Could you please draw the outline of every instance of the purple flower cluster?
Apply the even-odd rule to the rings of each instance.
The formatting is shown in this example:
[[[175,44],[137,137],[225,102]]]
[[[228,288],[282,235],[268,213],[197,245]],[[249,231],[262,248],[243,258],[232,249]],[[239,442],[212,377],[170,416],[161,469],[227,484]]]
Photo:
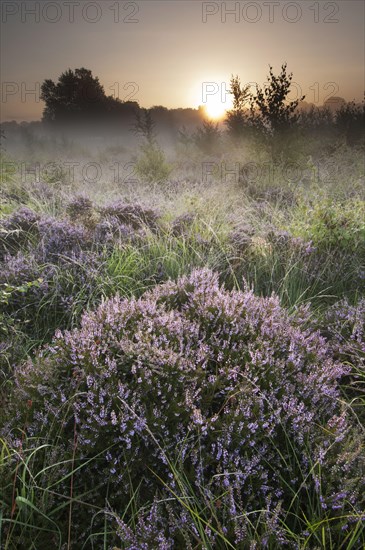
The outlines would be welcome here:
[[[72,314],[72,307],[78,291],[82,289],[85,302],[94,294],[97,287],[96,283],[110,247],[119,246],[138,241],[144,238],[143,219],[153,225],[158,215],[141,207],[123,206],[118,202],[109,208],[117,214],[113,216],[106,209],[102,217],[88,197],[75,197],[70,203],[67,211],[70,219],[57,219],[47,216],[42,216],[25,207],[15,212],[0,223],[0,284],[10,284],[16,286],[41,278],[43,283],[25,295],[14,293],[6,308],[10,314],[21,308],[23,318],[28,319],[37,313],[34,308],[50,300],[53,305],[52,310],[55,314],[62,313]],[[26,326],[31,329],[32,323]],[[124,216],[125,222],[120,221]]]
[[[261,237],[262,241],[271,252],[275,252],[285,257],[294,256],[297,258],[304,258],[310,255],[317,250],[313,245],[312,241],[306,241],[300,237],[295,237],[285,230],[280,230],[275,227],[270,227]],[[239,224],[229,235],[229,242],[238,252],[247,252],[250,247],[254,244],[255,229],[250,224]]]
[[[25,293],[18,291],[13,292],[3,311],[22,322],[25,331],[34,332],[35,323],[41,322],[40,310],[47,319],[49,330],[54,330],[61,318],[68,320],[75,314],[74,303],[78,293],[82,290],[84,306],[96,289],[96,284],[103,261],[103,247],[98,245],[84,226],[74,224],[67,220],[59,220],[49,217],[38,215],[26,208],[22,208],[3,221],[0,228],[7,232],[3,241],[3,256],[0,262],[0,285],[7,284],[18,287],[25,283],[42,279],[42,283]],[[77,305],[79,311],[82,302]],[[44,304],[49,304],[45,309]]]
[[[57,333],[51,345],[40,351],[34,361],[18,367],[15,374],[17,411],[11,411],[13,426],[18,425],[27,414],[27,435],[49,436],[55,428],[63,444],[63,453],[70,453],[73,447],[73,433],[69,426],[76,422],[78,437],[76,457],[79,461],[98,455],[86,473],[113,482],[113,494],[107,496],[114,508],[124,509],[137,487],[147,503],[152,502],[157,491],[163,489],[160,480],[178,496],[182,489],[172,470],[171,464],[183,472],[191,487],[204,493],[207,502],[221,502],[215,511],[218,523],[223,526],[229,540],[238,547],[248,536],[249,525],[259,510],[265,510],[273,532],[263,534],[262,547],[269,536],[288,543],[279,523],[289,513],[293,498],[308,499],[308,495],[318,493],[325,508],[331,509],[334,517],[354,513],[364,505],[364,464],[358,452],[351,454],[344,441],[353,428],[339,401],[339,382],[349,369],[334,359],[325,340],[318,332],[308,329],[304,310],[291,317],[276,298],[258,298],[252,292],[228,291],[219,285],[217,275],[207,270],[199,270],[175,282],[169,281],[144,294],[140,299],[122,299],[117,296],[104,302],[95,312],[84,315],[80,329]],[[157,534],[148,529],[145,522],[132,532],[123,521],[119,527],[128,548],[157,547]],[[165,525],[171,525],[169,533],[160,528],[161,548],[169,548],[174,523],[165,509]],[[18,405],[30,401],[35,404],[31,414]],[[182,514],[174,508],[175,520]]]
[[[255,230],[251,224],[247,223],[241,223],[236,226],[233,231],[229,232],[228,238],[229,242],[234,249],[239,253],[246,252],[248,248],[252,245],[252,238],[255,234]]]
[[[96,224],[94,232],[94,241],[106,245],[133,243],[143,239],[145,237],[145,233],[143,229],[135,230],[129,225],[120,222],[118,218],[114,216],[107,216]]]
[[[92,242],[85,230],[82,226],[72,224],[65,220],[58,220],[51,218],[44,218],[38,222],[38,227],[40,238],[36,252],[40,260],[45,262],[50,261],[54,261],[70,254],[78,254],[83,250],[91,249]]]

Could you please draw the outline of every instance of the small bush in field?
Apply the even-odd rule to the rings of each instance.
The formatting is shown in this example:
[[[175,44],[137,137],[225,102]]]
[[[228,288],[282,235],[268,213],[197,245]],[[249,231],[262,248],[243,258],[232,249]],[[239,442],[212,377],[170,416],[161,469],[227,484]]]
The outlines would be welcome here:
[[[364,504],[364,464],[357,448],[362,440],[351,428],[347,412],[340,405],[338,383],[349,369],[334,360],[323,337],[307,328],[307,312],[302,310],[292,317],[280,306],[277,298],[257,298],[252,292],[228,291],[219,286],[217,275],[202,269],[175,282],[168,282],[143,295],[139,300],[115,298],[106,301],[93,313],[85,314],[80,329],[62,333],[58,331],[52,343],[39,352],[34,360],[16,368],[15,409],[10,410],[8,429],[26,425],[26,435],[56,440],[63,460],[73,455],[81,462],[97,456],[89,465],[84,480],[82,470],[75,472],[74,482],[82,493],[92,477],[106,482],[92,498],[103,506],[106,497],[115,511],[123,512],[137,487],[143,497],[142,506],[152,502],[157,495],[181,495],[182,489],[174,469],[182,472],[187,483],[214,507],[214,517],[207,511],[207,520],[223,533],[236,548],[246,548],[252,521],[264,511],[266,529],[254,533],[262,547],[270,542],[291,543],[281,525],[285,521],[300,536],[305,537],[306,522],[300,511],[293,513],[293,502],[306,501],[306,514],[315,507],[317,520],[330,515],[331,521],[326,526],[333,541],[341,541],[345,515],[355,517]],[[168,549],[168,540],[184,546],[181,532],[195,532],[190,520],[174,498],[170,508],[163,505],[152,510]],[[157,533],[150,531],[141,511],[138,529],[127,528],[128,514],[119,523],[120,536],[127,549],[156,543]],[[216,532],[207,530],[207,540],[217,544]],[[71,425],[77,429],[77,449],[74,448],[74,434]],[[114,490],[107,494],[108,483]]]
[[[365,202],[358,199],[351,199],[343,203],[330,202],[326,200],[319,201],[312,207],[303,206],[299,208],[298,216],[293,225],[293,231],[311,239],[315,245],[322,249],[331,248],[339,251],[346,250],[357,253],[365,257]]]
[[[136,163],[136,172],[141,179],[150,183],[157,183],[166,181],[172,172],[172,167],[167,162],[163,150],[156,144],[147,143],[141,146],[141,152]]]
[[[100,221],[96,226],[94,232],[94,237],[97,242],[102,244],[111,245],[116,243],[131,242],[138,237],[142,237],[144,234],[142,229],[137,230],[133,229],[130,225],[122,223],[119,220],[116,216],[108,216]]]

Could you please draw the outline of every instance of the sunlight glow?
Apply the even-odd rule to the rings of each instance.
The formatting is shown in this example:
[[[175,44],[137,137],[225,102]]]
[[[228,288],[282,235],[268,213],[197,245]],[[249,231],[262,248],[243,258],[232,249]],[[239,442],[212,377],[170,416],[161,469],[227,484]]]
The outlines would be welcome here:
[[[232,107],[228,101],[222,102],[219,95],[216,96],[208,97],[207,101],[204,105],[205,111],[209,118],[217,120],[225,118],[226,111]]]

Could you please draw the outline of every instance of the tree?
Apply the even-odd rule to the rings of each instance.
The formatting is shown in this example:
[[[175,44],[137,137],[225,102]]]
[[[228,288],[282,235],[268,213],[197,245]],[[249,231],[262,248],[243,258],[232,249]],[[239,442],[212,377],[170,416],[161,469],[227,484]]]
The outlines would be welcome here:
[[[48,121],[61,122],[84,119],[88,117],[94,118],[106,112],[109,99],[105,94],[103,86],[99,83],[99,79],[93,76],[91,71],[84,68],[74,70],[69,69],[62,73],[56,83],[49,79],[44,81],[41,88],[41,98],[46,104],[43,114],[43,120]]]
[[[142,108],[135,113],[135,119],[134,130],[135,134],[143,138],[146,144],[152,147],[156,145],[156,133],[155,122],[153,119],[151,109]]]
[[[134,133],[142,138],[141,151],[135,166],[136,172],[143,180],[151,183],[155,183],[165,181],[168,177],[172,170],[171,166],[167,163],[164,153],[157,141],[155,122],[152,116],[152,109],[139,109],[135,114]]]
[[[283,133],[296,123],[299,117],[295,112],[300,101],[304,100],[305,96],[292,101],[288,101],[288,95],[290,90],[292,78],[292,73],[287,74],[287,65],[285,62],[281,68],[281,73],[277,76],[274,75],[272,66],[269,66],[270,71],[267,79],[268,83],[263,88],[256,86],[256,96],[251,97],[251,111],[254,119],[264,132],[276,136]]]
[[[198,148],[204,153],[208,154],[212,154],[217,147],[219,140],[220,136],[220,132],[218,128],[218,124],[211,121],[203,121],[203,126],[197,129],[197,130],[193,136],[193,141]]]
[[[244,107],[250,96],[249,91],[250,85],[242,86],[238,75],[234,76],[232,75],[230,83],[230,92],[233,96],[233,108],[227,112],[226,124],[228,128],[228,133],[233,137],[239,137],[243,135],[245,123]]]
[[[361,104],[357,104],[353,101],[345,104],[336,112],[335,119],[335,125],[340,134],[345,136],[346,142],[348,145],[352,146],[364,140],[365,130],[365,99]]]

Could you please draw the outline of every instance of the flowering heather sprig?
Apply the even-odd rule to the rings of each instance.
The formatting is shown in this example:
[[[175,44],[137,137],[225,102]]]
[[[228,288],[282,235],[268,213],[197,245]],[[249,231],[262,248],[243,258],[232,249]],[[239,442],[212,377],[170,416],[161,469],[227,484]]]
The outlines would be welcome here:
[[[315,495],[319,487],[323,506],[332,507],[332,514],[354,514],[364,506],[364,463],[360,453],[350,453],[346,441],[352,430],[347,414],[340,406],[338,382],[348,373],[348,368],[333,358],[325,339],[319,333],[307,328],[305,311],[292,318],[275,297],[261,298],[248,291],[228,291],[219,285],[217,275],[207,270],[197,270],[189,276],[157,286],[137,300],[115,297],[104,302],[95,312],[84,314],[80,329],[56,334],[52,344],[40,351],[34,360],[18,367],[15,374],[17,410],[10,411],[10,426],[20,425],[23,414],[27,414],[27,434],[50,437],[55,428],[67,455],[73,448],[73,432],[68,428],[76,421],[78,435],[77,460],[98,455],[98,461],[91,463],[87,473],[113,482],[112,506],[124,509],[137,486],[146,501],[152,502],[163,481],[178,495],[180,488],[171,469],[171,463],[178,465],[194,489],[206,488],[208,498],[221,500],[216,513],[227,531],[227,537],[239,548],[249,527],[247,512],[253,520],[256,510],[267,510],[273,536],[285,543],[285,535],[280,527],[280,519],[287,516],[294,495],[307,501],[309,494]],[[126,538],[136,536],[139,545],[151,531],[147,524],[131,534],[122,521],[120,528]],[[35,404],[32,417],[18,405],[30,400]],[[165,545],[170,536],[162,531]]]
[[[32,229],[36,223],[41,217],[33,211],[26,207],[22,207],[9,216],[9,217],[2,221],[2,226],[9,230],[16,229],[20,229],[23,231],[28,231]]]
[[[155,501],[152,506],[148,514],[144,514],[143,511],[138,514],[138,522],[134,532],[131,528],[127,526],[125,522],[117,516],[115,516],[118,528],[117,533],[124,546],[130,550],[150,550],[154,548],[161,550],[173,550],[174,546],[174,542],[171,537],[165,535],[167,524],[163,514],[159,509],[163,507]]]
[[[252,225],[247,223],[243,223],[236,226],[234,230],[229,233],[228,238],[230,244],[239,252],[245,252],[249,248],[252,243],[252,238],[255,234],[255,230]]]

